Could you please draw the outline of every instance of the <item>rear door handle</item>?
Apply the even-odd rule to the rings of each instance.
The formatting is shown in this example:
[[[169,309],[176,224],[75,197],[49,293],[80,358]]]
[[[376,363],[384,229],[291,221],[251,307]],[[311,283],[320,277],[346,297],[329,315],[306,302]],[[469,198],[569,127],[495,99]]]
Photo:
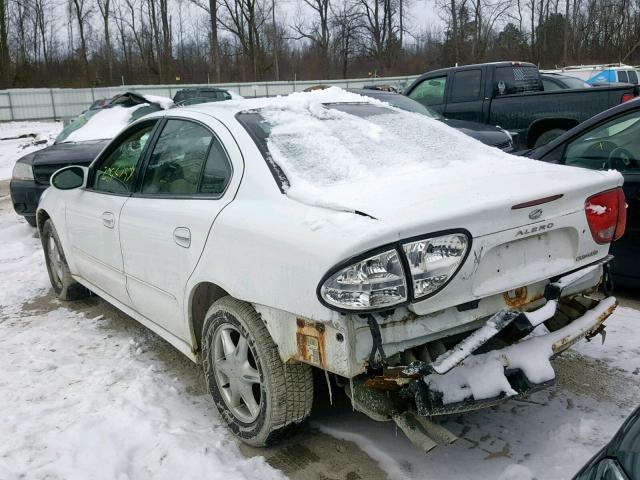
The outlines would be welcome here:
[[[115,218],[113,213],[108,211],[102,213],[102,219],[103,225],[107,227],[108,228],[113,229],[115,224]]]
[[[191,241],[191,233],[189,229],[185,227],[179,227],[175,229],[173,234],[175,243],[180,246],[184,248],[189,248]]]

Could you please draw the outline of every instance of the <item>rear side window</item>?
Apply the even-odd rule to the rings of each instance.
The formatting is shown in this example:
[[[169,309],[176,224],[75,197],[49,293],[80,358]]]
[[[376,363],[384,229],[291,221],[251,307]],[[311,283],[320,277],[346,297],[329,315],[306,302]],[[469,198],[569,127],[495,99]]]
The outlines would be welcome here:
[[[411,91],[408,96],[426,106],[433,105],[439,105],[444,103],[444,97],[447,79],[446,75],[441,77],[438,77],[424,80]]]
[[[638,83],[638,76],[636,71],[632,70],[628,72],[629,82],[630,83],[637,85]]]
[[[494,87],[494,95],[515,94],[529,92],[542,91],[543,89],[538,70],[533,66],[505,66],[495,68]]]
[[[450,103],[473,101],[480,99],[481,84],[481,79],[482,73],[480,69],[476,69],[472,70],[460,71],[454,74]]]
[[[219,142],[210,130],[195,122],[175,119],[169,119],[165,125],[153,149],[145,172],[141,190],[142,194],[183,195],[191,195],[202,193],[217,195],[223,193],[230,176],[230,169],[226,155]]]
[[[618,81],[620,82],[627,83],[629,82],[629,78],[627,72],[625,71],[619,71],[617,72],[618,76]]]

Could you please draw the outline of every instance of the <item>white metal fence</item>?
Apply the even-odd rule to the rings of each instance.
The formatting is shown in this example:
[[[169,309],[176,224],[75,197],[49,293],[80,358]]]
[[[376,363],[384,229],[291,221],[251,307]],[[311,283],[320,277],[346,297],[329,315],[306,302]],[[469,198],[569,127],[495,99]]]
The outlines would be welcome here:
[[[188,87],[216,86],[234,91],[244,97],[254,97],[284,95],[297,91],[301,91],[313,85],[332,85],[344,88],[359,88],[369,85],[391,85],[402,88],[409,84],[417,76],[406,76],[404,77],[369,78],[338,80],[327,80],[284,82],[268,82],[234,83],[211,85],[196,84],[192,85],[135,85],[95,88],[71,89],[45,88],[0,90],[0,121],[63,119],[78,115],[97,99],[109,98],[119,93],[133,91],[143,94],[151,94],[172,98],[176,91]]]

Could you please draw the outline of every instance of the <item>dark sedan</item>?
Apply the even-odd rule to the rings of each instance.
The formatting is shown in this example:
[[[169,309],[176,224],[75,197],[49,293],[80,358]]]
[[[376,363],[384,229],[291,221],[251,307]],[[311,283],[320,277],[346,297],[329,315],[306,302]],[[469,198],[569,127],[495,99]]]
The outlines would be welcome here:
[[[640,99],[635,99],[614,107],[591,118],[544,146],[524,153],[524,155],[540,160],[598,170],[614,169],[620,171],[624,177],[624,190],[628,207],[627,212],[627,227],[625,235],[612,245],[611,252],[616,258],[613,264],[613,273],[615,281],[621,284],[633,287],[640,287]]]
[[[10,190],[14,210],[32,226],[36,225],[36,210],[42,192],[48,187],[51,174],[63,167],[70,165],[88,166],[116,132],[127,123],[149,113],[161,110],[163,107],[155,97],[146,98],[131,91],[113,97],[107,105],[87,110],[77,117],[63,129],[52,145],[24,156],[16,162],[10,184]],[[115,106],[130,109],[131,113],[121,126],[110,117],[108,111]],[[100,119],[97,128],[89,123],[92,119]]]
[[[509,152],[513,150],[512,138],[507,132],[499,127],[461,120],[449,119],[430,109],[418,102],[401,94],[385,91],[369,89],[350,89],[348,91],[383,101],[391,105],[405,110],[422,114],[438,120],[486,144]]]
[[[610,442],[588,462],[572,480],[640,480],[640,408],[637,408],[628,418]]]
[[[592,86],[581,79],[574,77],[552,73],[541,73],[540,77],[542,81],[544,91],[550,91],[568,89],[592,88]]]

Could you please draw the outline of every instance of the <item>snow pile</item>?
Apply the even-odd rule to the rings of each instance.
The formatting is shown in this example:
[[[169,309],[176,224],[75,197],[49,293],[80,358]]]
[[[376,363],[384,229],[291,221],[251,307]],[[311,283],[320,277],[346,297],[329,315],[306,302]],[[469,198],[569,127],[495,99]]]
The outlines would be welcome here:
[[[168,109],[174,106],[173,100],[167,97],[152,95],[143,95],[143,98],[151,103],[157,104],[163,109]]]
[[[615,298],[610,297],[601,301],[599,305],[560,330],[544,335],[535,334],[514,345],[482,354],[469,356],[463,363],[443,375],[435,374],[427,375],[424,379],[430,388],[443,394],[443,404],[460,402],[471,397],[477,400],[492,398],[503,394],[510,396],[518,394],[511,387],[504,373],[505,368],[520,369],[532,383],[539,384],[553,379],[556,375],[549,360],[553,353],[552,344],[566,337],[573,337],[590,329],[597,317],[616,303]]]
[[[109,139],[115,137],[123,128],[127,126],[134,112],[138,109],[146,106],[149,104],[143,104],[126,108],[121,106],[117,106],[103,109],[90,117],[86,124],[69,134],[63,142],[76,142],[103,139]]]
[[[0,227],[0,276],[3,280],[0,290],[0,315],[4,317],[19,313],[23,303],[36,296],[41,295],[51,287],[46,273],[46,269],[40,241],[34,229],[27,224],[17,215],[2,215],[2,221]]]
[[[6,123],[0,123],[0,180],[10,179],[15,161],[28,154],[46,147],[52,143],[62,128],[61,122],[8,122]]]
[[[634,374],[640,384],[640,342],[638,338],[640,331],[640,318],[637,311],[631,308],[619,306],[605,324],[607,333],[604,347],[598,337],[590,342],[580,342],[572,348],[582,354],[602,361],[608,365]]]
[[[536,478],[532,471],[528,468],[521,465],[514,464],[508,466],[502,473],[497,480],[536,480]]]

